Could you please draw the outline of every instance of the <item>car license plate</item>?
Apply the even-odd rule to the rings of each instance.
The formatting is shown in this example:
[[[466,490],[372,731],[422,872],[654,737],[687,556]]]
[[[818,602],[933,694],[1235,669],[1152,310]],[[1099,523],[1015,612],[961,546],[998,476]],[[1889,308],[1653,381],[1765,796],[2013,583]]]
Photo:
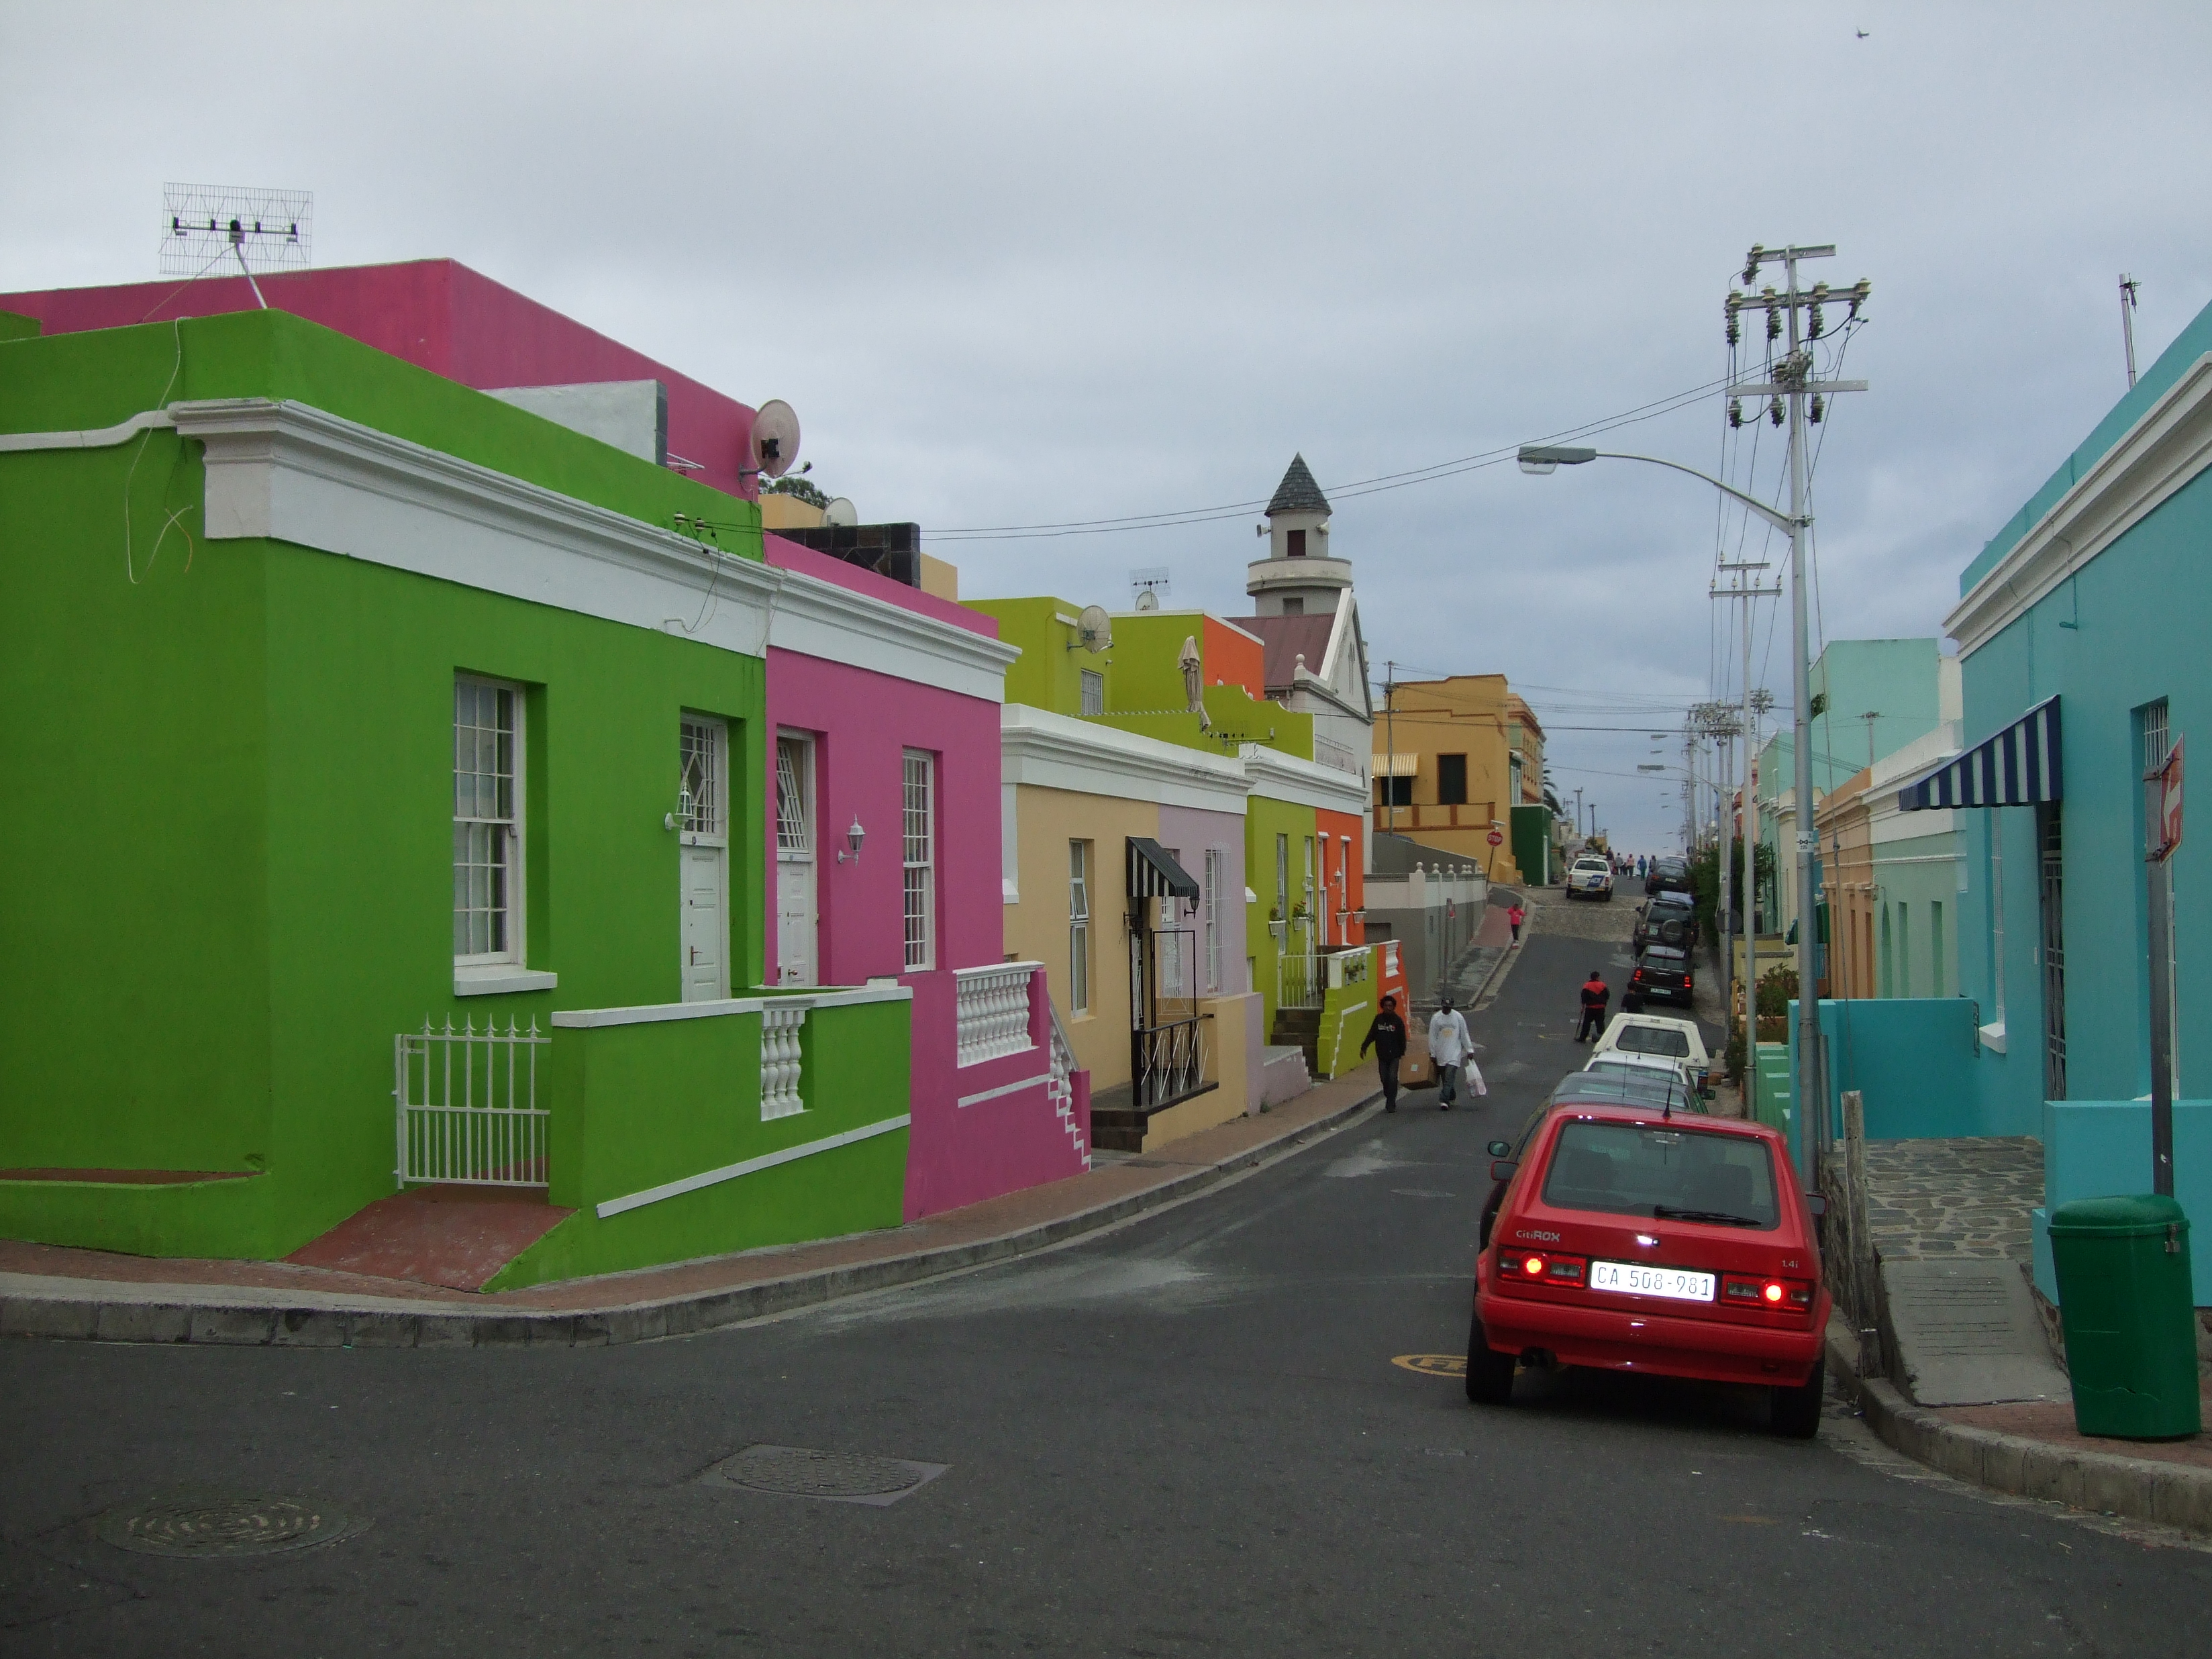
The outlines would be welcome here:
[[[1595,1260],[1591,1263],[1589,1283],[1592,1289],[1708,1303],[1714,1300],[1716,1279],[1713,1273]]]

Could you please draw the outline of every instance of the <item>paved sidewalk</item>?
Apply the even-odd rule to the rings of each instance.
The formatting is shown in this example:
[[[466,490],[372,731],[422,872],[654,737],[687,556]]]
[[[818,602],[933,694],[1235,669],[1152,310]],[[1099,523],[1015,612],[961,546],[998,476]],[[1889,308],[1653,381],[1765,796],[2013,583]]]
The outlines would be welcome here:
[[[0,1241],[0,1335],[240,1345],[424,1346],[521,1343],[573,1346],[641,1340],[726,1325],[846,1296],[919,1280],[1027,1254],[1185,1199],[1350,1121],[1380,1097],[1372,1076],[1364,1071],[1316,1087],[1262,1115],[1242,1117],[1139,1157],[1101,1160],[1089,1173],[936,1216],[897,1229],[493,1294],[284,1262],[157,1259]]]

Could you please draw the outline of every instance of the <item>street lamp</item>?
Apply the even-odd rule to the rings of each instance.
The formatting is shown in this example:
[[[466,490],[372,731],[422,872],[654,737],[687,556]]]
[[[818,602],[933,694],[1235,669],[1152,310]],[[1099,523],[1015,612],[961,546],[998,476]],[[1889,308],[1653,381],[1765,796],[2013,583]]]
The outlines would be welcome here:
[[[1806,1120],[1812,1173],[1817,1177],[1828,1133],[1826,1071],[1817,997],[1817,937],[1814,888],[1816,838],[1808,828],[1813,794],[1808,639],[1804,548],[1811,516],[1805,512],[1802,427],[1796,414],[1803,387],[1793,386],[1789,392],[1791,409],[1790,462],[1791,512],[1784,514],[1748,494],[1694,468],[1660,458],[1567,446],[1523,445],[1516,455],[1522,471],[1539,477],[1601,459],[1637,461],[1681,472],[1705,482],[1789,537],[1793,616],[1794,757],[1799,814],[1796,847],[1798,933],[1797,954],[1800,1074],[1808,1102],[1817,1103]],[[1793,354],[1798,349],[1795,258],[1790,264],[1790,334]],[[1755,1053],[1747,1041],[1747,1058],[1755,1063]],[[1747,988],[1747,1026],[1752,992]]]

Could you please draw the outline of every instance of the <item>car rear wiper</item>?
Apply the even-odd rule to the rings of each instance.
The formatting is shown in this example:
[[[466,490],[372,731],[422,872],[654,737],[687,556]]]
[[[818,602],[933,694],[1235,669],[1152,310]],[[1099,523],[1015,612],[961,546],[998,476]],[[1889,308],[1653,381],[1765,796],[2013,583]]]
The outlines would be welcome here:
[[[1652,1212],[1656,1218],[1680,1219],[1702,1223],[1757,1227],[1764,1224],[1759,1219],[1727,1212],[1655,1205]]]

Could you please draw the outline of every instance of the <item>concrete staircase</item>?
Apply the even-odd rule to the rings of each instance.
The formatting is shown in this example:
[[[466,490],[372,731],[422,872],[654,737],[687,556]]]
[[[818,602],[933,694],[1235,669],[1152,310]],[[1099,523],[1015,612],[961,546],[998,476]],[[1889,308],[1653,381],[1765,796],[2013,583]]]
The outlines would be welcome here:
[[[1294,1007],[1277,1009],[1270,1043],[1275,1047],[1294,1048],[1302,1052],[1308,1078],[1319,1074],[1318,1046],[1322,1013],[1320,1008]]]

